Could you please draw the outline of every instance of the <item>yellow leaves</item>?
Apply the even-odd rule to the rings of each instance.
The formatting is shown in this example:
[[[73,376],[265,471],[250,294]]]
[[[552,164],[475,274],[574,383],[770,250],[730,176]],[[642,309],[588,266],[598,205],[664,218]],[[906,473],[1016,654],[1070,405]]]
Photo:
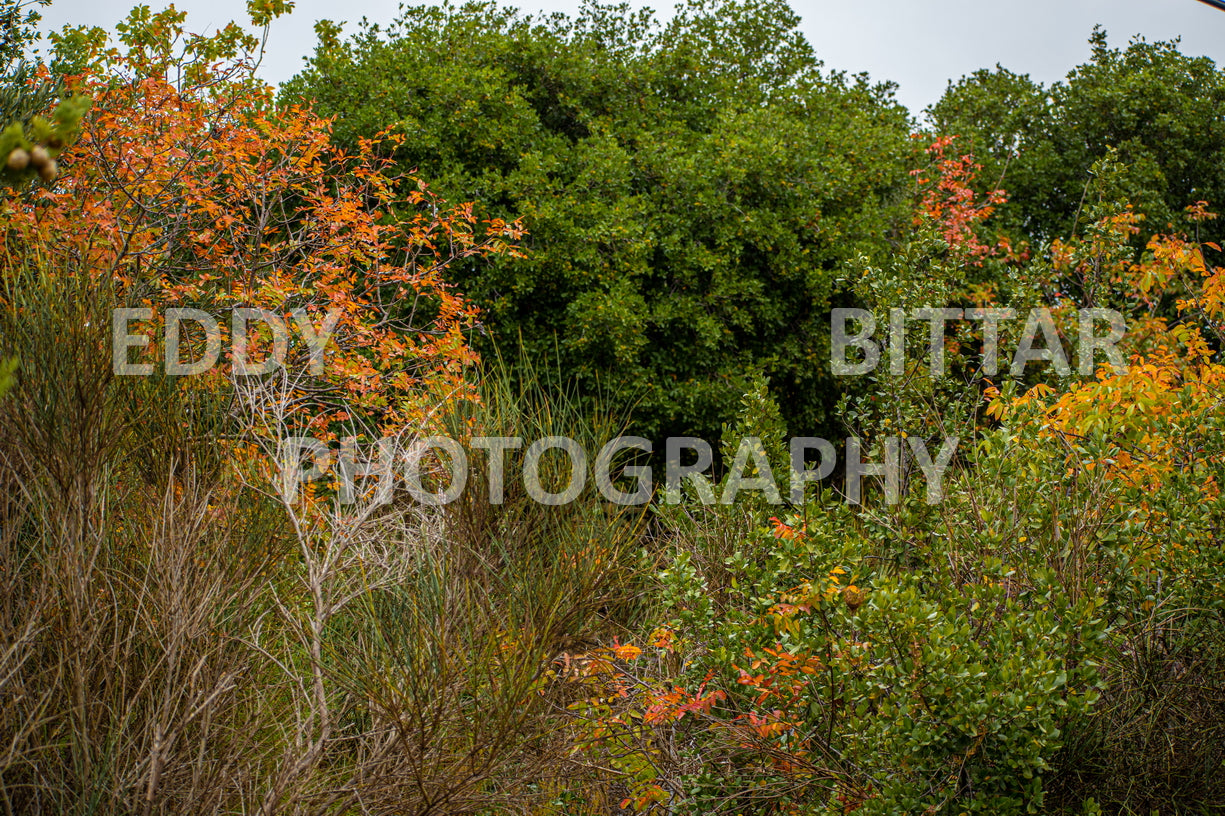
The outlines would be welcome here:
[[[1128,262],[1120,278],[1146,311],[1130,320],[1125,342],[1131,363],[1122,375],[1103,365],[1093,381],[1074,383],[1061,393],[1042,383],[1009,401],[992,385],[985,390],[986,416],[1001,421],[1019,408],[1018,429],[1028,423],[1036,437],[1058,437],[1064,444],[1069,474],[1097,474],[1139,489],[1156,489],[1176,472],[1193,472],[1204,465],[1207,446],[1195,440],[1218,429],[1225,370],[1205,336],[1204,320],[1225,318],[1225,268],[1208,268],[1202,246],[1178,237],[1158,236],[1148,243],[1148,254],[1138,262]],[[1082,243],[1058,244],[1052,249],[1057,268],[1085,271],[1089,262],[1113,263],[1123,255],[1108,253],[1108,235],[1132,227],[1130,218],[1119,218],[1104,225]],[[1173,321],[1155,315],[1157,304],[1176,295],[1181,318]]]
[[[649,636],[648,643],[651,647],[661,649],[671,653],[676,648],[675,637],[675,633],[670,627],[658,627]]]
[[[1054,393],[1054,389],[1049,385],[1045,383],[1038,383],[1026,392],[1023,399],[1028,400],[1035,400],[1043,398]]]
[[[1053,388],[1045,383],[1040,383],[1028,389],[1023,395],[1016,398],[1009,404],[1003,400],[998,389],[994,387],[988,388],[985,395],[990,401],[986,414],[1000,421],[1013,409],[1023,409],[1029,407],[1036,407],[1041,410],[1045,410],[1047,406],[1045,399],[1055,393]]]
[[[866,601],[866,593],[853,583],[842,590],[842,598],[849,610],[853,613]]]
[[[642,654],[642,649],[632,644],[617,644],[611,647],[612,654],[619,660],[628,661],[633,661]]]
[[[1172,281],[1185,272],[1203,273],[1204,267],[1203,255],[1198,246],[1190,244],[1183,239],[1167,236],[1159,236],[1150,241],[1147,247],[1151,255],[1140,262],[1131,265],[1132,285],[1139,292],[1146,295],[1150,293],[1158,294],[1164,292]]]
[[[1008,407],[1002,398],[999,389],[993,385],[986,388],[984,394],[984,398],[988,405],[985,411],[986,415],[1000,422],[1004,420]]]
[[[1047,409],[1041,433],[1061,437],[1070,442],[1070,466],[1090,473],[1100,468],[1108,479],[1119,479],[1137,488],[1155,488],[1173,472],[1202,463],[1203,447],[1190,444],[1189,429],[1209,430],[1204,418],[1218,414],[1221,395],[1220,383],[1225,381],[1225,367],[1200,360],[1196,365],[1167,349],[1156,359],[1137,358],[1127,374],[1100,376],[1097,381],[1074,386]],[[1071,461],[1074,451],[1084,448],[1080,441],[1090,437],[1110,443],[1106,453],[1094,458]]]
[[[1205,268],[1202,273],[1205,279],[1202,285],[1199,297],[1178,300],[1178,307],[1180,311],[1202,310],[1209,318],[1218,319],[1225,315],[1225,268],[1215,267],[1210,271]]]

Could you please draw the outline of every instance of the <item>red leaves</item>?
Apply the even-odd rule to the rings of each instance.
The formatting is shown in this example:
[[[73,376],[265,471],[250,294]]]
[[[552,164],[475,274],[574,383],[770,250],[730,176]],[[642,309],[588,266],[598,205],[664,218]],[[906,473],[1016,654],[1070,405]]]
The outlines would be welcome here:
[[[650,697],[650,702],[643,717],[644,723],[655,724],[678,720],[687,714],[710,714],[715,704],[728,698],[726,692],[717,689],[707,693],[706,688],[712,676],[708,675],[695,692],[689,692],[677,686],[668,691],[657,692]]]
[[[946,151],[955,142],[956,136],[944,136],[936,139],[925,150],[932,158],[932,164],[925,168],[910,171],[920,187],[921,195],[916,223],[926,217],[936,221],[946,243],[956,251],[964,253],[972,263],[981,264],[983,258],[997,254],[1001,249],[1010,254],[1010,247],[1003,243],[987,244],[981,241],[976,232],[976,226],[988,218],[996,206],[1008,200],[1004,190],[993,190],[988,192],[984,201],[980,201],[971,185],[981,168],[970,154],[946,158]]]
[[[797,528],[775,517],[768,519],[773,526],[773,534],[775,538],[782,539],[796,539],[803,538],[804,532],[803,527]]]

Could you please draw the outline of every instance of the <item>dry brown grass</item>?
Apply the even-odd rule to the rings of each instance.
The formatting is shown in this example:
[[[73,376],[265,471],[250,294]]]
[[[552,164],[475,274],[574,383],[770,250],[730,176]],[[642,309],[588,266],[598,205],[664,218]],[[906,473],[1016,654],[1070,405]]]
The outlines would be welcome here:
[[[5,813],[124,814],[265,814],[529,812],[578,771],[566,765],[558,728],[564,713],[546,687],[550,660],[567,644],[598,637],[627,594],[626,554],[636,535],[635,522],[592,511],[592,501],[565,508],[538,508],[516,493],[501,507],[469,503],[433,510],[398,500],[386,505],[288,502],[278,491],[268,460],[287,428],[288,381],[268,380],[217,393],[166,377],[118,378],[110,372],[109,331],[114,294],[88,277],[10,273],[0,310],[2,351],[24,360],[18,384],[0,403],[0,805]],[[490,433],[527,433],[574,417],[519,411],[504,401],[497,410],[472,408]]]

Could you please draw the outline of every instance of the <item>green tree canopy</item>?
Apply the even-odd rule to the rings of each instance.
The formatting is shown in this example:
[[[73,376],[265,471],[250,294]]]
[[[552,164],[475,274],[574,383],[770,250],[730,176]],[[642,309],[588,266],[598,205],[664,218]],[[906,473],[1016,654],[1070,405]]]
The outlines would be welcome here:
[[[1129,169],[1111,194],[1131,202],[1148,217],[1140,239],[1169,228],[1188,229],[1183,208],[1203,199],[1215,208],[1225,207],[1225,73],[1208,58],[1187,56],[1179,51],[1177,41],[1150,43],[1136,38],[1125,50],[1109,47],[1105,32],[1099,29],[1091,36],[1092,60],[1071,70],[1066,79],[1048,88],[998,66],[995,70],[981,70],[950,86],[943,98],[929,111],[932,123],[943,134],[959,134],[984,164],[983,184],[1000,182],[1010,193],[1010,202],[999,209],[996,225],[1040,241],[1067,235],[1089,216],[1084,199],[1092,166],[1113,147]],[[1223,235],[1219,224],[1205,233],[1201,226],[1201,238],[1219,241]]]
[[[39,175],[46,182],[53,181],[58,173],[55,157],[63,146],[76,138],[81,118],[90,101],[83,97],[70,97],[57,105],[49,120],[43,116],[60,96],[62,88],[61,77],[39,73],[34,46],[41,37],[37,27],[42,17],[36,7],[48,6],[51,0],[0,0],[0,183],[19,186]]]
[[[336,135],[343,144],[389,128],[405,137],[395,156],[406,169],[417,168],[449,200],[480,200],[493,216],[522,217],[529,232],[527,257],[469,264],[452,272],[454,283],[485,309],[486,325],[505,346],[520,341],[533,358],[552,360],[590,398],[610,391],[639,398],[635,430],[649,436],[694,432],[716,438],[756,372],[767,375],[794,431],[821,427],[837,387],[829,374],[828,313],[840,267],[852,255],[884,251],[909,152],[909,117],[888,86],[825,72],[797,28],[798,17],[780,0],[693,0],[662,26],[649,11],[588,3],[578,15],[534,19],[491,4],[409,8],[388,28],[366,23],[346,42],[335,23],[318,23],[319,45],[305,70],[283,88],[283,101],[311,100],[322,113],[336,116]]]

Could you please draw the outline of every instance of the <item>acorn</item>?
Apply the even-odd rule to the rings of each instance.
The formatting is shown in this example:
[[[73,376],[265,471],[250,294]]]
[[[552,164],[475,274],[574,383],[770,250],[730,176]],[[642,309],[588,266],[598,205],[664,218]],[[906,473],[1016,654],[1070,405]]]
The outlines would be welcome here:
[[[842,598],[852,613],[856,612],[866,599],[866,594],[855,585],[851,585],[842,590]]]
[[[48,162],[52,161],[48,152],[45,148],[40,145],[32,148],[30,152],[30,162],[35,168],[40,170],[47,165]]]
[[[8,169],[17,172],[24,170],[28,165],[31,159],[30,153],[19,147],[12,150],[8,157],[6,162]]]
[[[64,145],[63,138],[57,133],[52,133],[47,140],[47,145],[52,149],[61,149]]]
[[[47,183],[54,181],[58,174],[58,166],[56,160],[50,159],[39,168],[39,174],[43,181]]]

